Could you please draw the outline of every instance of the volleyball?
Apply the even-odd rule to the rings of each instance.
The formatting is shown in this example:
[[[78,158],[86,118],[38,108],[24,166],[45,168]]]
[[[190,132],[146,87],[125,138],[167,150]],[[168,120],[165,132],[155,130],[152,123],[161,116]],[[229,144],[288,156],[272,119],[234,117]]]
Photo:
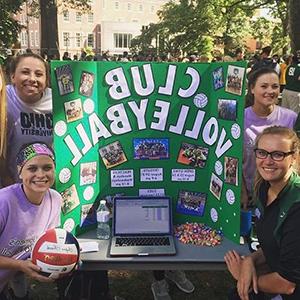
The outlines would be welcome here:
[[[71,233],[66,231],[65,229],[56,228],[47,230],[44,234],[39,237],[34,246],[31,255],[32,262],[38,266],[39,266],[43,275],[48,276],[55,279],[63,276],[74,270],[79,260],[79,244],[77,240]]]
[[[66,183],[70,180],[71,176],[71,172],[70,169],[66,168],[64,168],[60,171],[59,175],[59,179],[61,183]]]
[[[199,108],[203,108],[207,105],[208,101],[208,100],[207,96],[203,93],[199,93],[201,94],[197,94],[194,98],[194,102],[193,100],[195,106]]]
[[[231,130],[231,134],[234,139],[238,139],[240,136],[241,131],[240,126],[236,123],[232,125]]]

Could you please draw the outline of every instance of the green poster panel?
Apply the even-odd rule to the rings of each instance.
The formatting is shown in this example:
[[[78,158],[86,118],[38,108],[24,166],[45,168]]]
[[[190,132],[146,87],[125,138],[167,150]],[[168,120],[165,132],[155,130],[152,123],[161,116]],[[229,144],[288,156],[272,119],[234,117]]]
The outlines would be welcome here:
[[[51,66],[54,114],[54,132],[55,150],[57,157],[57,190],[63,195],[62,225],[76,233],[80,233],[93,225],[94,203],[96,199],[106,198],[110,203],[115,195],[137,196],[167,195],[172,199],[174,215],[174,223],[191,222],[205,223],[217,229],[221,229],[227,237],[239,243],[243,116],[245,80],[245,62],[201,64],[174,63],[66,62],[53,62]]]

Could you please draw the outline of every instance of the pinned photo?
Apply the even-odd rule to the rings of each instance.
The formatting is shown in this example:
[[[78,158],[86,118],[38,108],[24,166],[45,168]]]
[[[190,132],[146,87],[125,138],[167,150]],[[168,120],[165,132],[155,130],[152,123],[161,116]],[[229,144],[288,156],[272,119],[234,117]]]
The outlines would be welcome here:
[[[221,67],[220,67],[216,69],[212,72],[213,80],[213,85],[215,90],[217,90],[224,87],[223,69],[222,67]]]
[[[88,73],[90,72],[83,71],[81,74],[79,90],[79,93],[85,96],[90,97],[92,94],[94,84],[94,80],[95,76],[93,73]]]
[[[235,100],[219,99],[218,102],[218,114],[219,118],[226,120],[230,120],[235,121],[237,118],[237,101]]]
[[[241,67],[230,65],[228,67],[228,71],[226,80],[225,91],[226,91],[233,94],[240,95],[242,94],[243,81],[245,70],[246,69]]]
[[[75,184],[74,184],[62,192],[61,191],[61,195],[63,200],[61,211],[62,209],[63,214],[67,214],[68,213],[77,207],[80,203],[80,202],[76,188]]]
[[[81,100],[79,99],[74,99],[76,100],[69,101],[64,103],[65,111],[66,115],[66,119],[68,123],[71,122],[76,121],[83,118],[83,113]]]
[[[169,159],[169,140],[164,138],[159,139],[149,138],[140,139],[142,138],[135,138],[137,139],[133,139],[134,155],[134,159],[141,160],[154,160]]]
[[[91,225],[96,224],[97,220],[96,219],[96,210],[94,204],[87,204],[81,206],[81,212],[80,227],[85,227]]]
[[[87,163],[81,163],[80,166],[80,186],[91,184],[95,183],[96,181],[97,167],[97,163],[95,162],[91,162]]]
[[[117,141],[99,149],[99,152],[104,164],[105,164],[106,168],[109,169],[116,166],[121,164],[127,161],[127,159],[121,145],[119,141]]]
[[[215,197],[219,200],[220,200],[221,196],[222,189],[223,183],[221,179],[217,177],[213,172],[212,174],[210,184],[210,190]]]
[[[177,212],[185,214],[192,215],[203,216],[204,214],[205,207],[207,196],[207,194],[199,192],[195,192],[183,190],[182,189],[179,193],[177,207]]]
[[[65,95],[74,92],[74,86],[73,79],[72,70],[70,65],[65,65],[58,67],[55,69],[55,73],[57,81],[59,92],[60,96]]]
[[[224,180],[225,182],[233,185],[237,185],[238,183],[238,159],[233,157],[224,157],[224,171],[225,175],[224,176]]]
[[[182,143],[179,153],[178,157],[177,162],[194,167],[204,168],[207,160],[208,156],[209,149],[201,146],[186,143]]]

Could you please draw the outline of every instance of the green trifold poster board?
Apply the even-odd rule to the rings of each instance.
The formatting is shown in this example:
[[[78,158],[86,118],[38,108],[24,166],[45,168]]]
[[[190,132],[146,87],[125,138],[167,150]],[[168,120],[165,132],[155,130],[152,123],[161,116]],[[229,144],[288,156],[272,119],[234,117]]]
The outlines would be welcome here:
[[[171,196],[172,202],[174,223],[193,222],[204,223],[216,229],[221,229],[226,237],[239,243],[240,219],[241,173],[243,141],[243,121],[245,78],[245,62],[238,62],[202,64],[198,63],[98,62],[86,62],[56,61],[51,64],[51,74],[53,94],[54,126],[54,141],[57,174],[56,189],[63,195],[62,216],[62,226],[76,234],[86,231],[96,223],[95,212],[99,199],[105,198],[110,204],[115,195],[138,196]]]

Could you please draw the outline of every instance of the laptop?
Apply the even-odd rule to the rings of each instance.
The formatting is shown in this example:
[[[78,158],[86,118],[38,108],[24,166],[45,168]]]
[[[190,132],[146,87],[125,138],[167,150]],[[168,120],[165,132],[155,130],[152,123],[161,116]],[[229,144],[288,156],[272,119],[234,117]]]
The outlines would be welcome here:
[[[111,256],[143,256],[166,255],[176,255],[176,249],[174,243],[172,220],[171,198],[167,197],[114,197],[114,203],[113,226],[111,243],[109,252]]]

